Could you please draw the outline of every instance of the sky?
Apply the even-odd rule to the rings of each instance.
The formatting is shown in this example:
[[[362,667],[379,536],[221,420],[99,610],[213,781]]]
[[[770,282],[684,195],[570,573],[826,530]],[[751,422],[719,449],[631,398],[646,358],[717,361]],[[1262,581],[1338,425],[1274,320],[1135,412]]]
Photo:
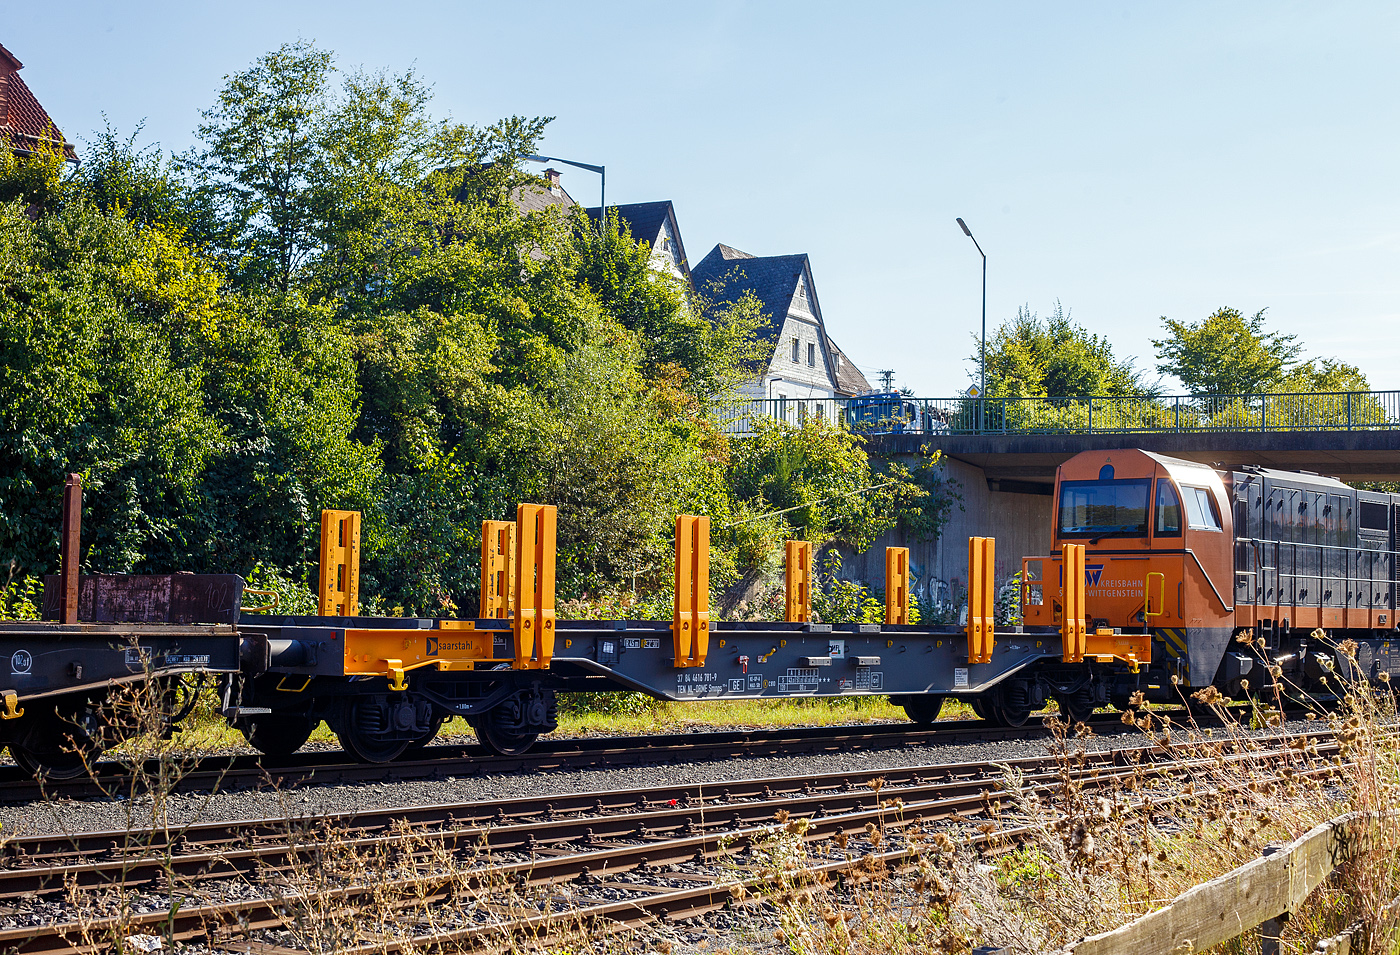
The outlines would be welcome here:
[[[1308,356],[1335,357],[1360,366],[1376,389],[1400,388],[1400,71],[1395,70],[1400,5],[1392,3],[1190,2],[960,3],[647,3],[297,2],[183,3],[0,0],[0,42],[25,64],[23,77],[66,136],[80,145],[105,123],[176,152],[192,147],[200,111],[213,103],[225,77],[285,42],[306,38],[335,53],[340,68],[417,72],[435,88],[434,114],[483,125],[508,115],[553,116],[541,151],[608,167],[608,203],[673,200],[688,257],[696,263],[719,241],[756,255],[808,253],[828,332],[873,381],[882,368],[921,397],[951,397],[973,381],[981,312],[981,257],[954,220],[963,216],[987,254],[987,324],[992,331],[1024,306],[1044,316],[1057,304],[1156,379],[1153,337],[1160,337],[1161,316],[1197,322],[1221,306],[1267,312],[1271,328],[1298,336]],[[583,204],[597,205],[597,176],[568,168],[562,183]]]

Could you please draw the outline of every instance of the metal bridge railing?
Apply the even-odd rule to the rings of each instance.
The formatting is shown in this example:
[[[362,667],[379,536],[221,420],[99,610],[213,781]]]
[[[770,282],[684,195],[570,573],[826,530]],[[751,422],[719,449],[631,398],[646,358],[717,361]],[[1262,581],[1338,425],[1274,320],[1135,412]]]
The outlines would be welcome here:
[[[1184,432],[1293,431],[1366,431],[1400,429],[1400,391],[1231,395],[1105,396],[1038,398],[904,398],[899,401],[864,397],[808,399],[784,398],[743,400],[726,405],[720,416],[727,434],[749,434],[758,418],[800,425],[811,417],[868,433],[980,434],[1109,434]]]

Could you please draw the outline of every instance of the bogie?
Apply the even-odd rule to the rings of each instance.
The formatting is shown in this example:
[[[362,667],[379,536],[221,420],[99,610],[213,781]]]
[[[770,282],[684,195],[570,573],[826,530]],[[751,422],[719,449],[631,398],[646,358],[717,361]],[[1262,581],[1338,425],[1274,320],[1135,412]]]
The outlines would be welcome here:
[[[29,705],[8,745],[12,757],[18,766],[37,778],[44,777],[56,780],[70,779],[84,775],[105,747],[103,726],[96,709],[87,699],[65,700],[55,702],[37,701]]]
[[[340,698],[331,708],[327,721],[346,752],[359,761],[369,763],[389,762],[397,758],[436,728],[433,705],[425,699],[406,693],[375,693]]]

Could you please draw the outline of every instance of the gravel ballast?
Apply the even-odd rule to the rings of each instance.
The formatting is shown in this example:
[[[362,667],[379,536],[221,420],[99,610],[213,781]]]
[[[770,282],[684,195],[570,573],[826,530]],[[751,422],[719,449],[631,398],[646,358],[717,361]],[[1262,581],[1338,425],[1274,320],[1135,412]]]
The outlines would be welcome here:
[[[437,779],[318,786],[306,783],[295,789],[167,796],[170,824],[351,813],[362,809],[469,802],[568,793],[723,782],[735,780],[969,762],[1008,760],[1047,754],[1052,742],[1048,731],[1044,737],[985,741],[965,740],[853,752],[837,752],[786,757],[769,755],[710,758],[611,769],[553,770]],[[149,820],[149,796],[134,800],[66,799],[0,808],[0,831],[13,835],[122,829]],[[1088,748],[1134,747],[1150,741],[1143,733],[1128,727],[1114,727],[1082,741]],[[1295,732],[1319,728],[1318,722],[1292,721],[1287,727]]]

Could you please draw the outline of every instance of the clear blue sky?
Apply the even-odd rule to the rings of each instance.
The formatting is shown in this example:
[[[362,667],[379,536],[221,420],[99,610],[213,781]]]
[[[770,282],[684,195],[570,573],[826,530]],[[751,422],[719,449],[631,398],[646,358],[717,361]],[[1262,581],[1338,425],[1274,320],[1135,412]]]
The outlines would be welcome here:
[[[304,36],[337,53],[341,66],[418,70],[436,89],[435,110],[461,121],[483,124],[508,114],[556,116],[543,147],[548,153],[608,165],[610,202],[674,200],[688,254],[697,262],[718,240],[755,254],[809,253],[829,332],[864,370],[891,368],[920,395],[949,395],[968,385],[980,306],[980,259],[953,219],[964,216],[989,256],[988,322],[993,328],[1025,304],[1044,315],[1060,299],[1073,316],[1149,369],[1160,315],[1196,320],[1227,303],[1249,313],[1266,306],[1276,329],[1298,333],[1310,355],[1335,356],[1360,365],[1376,388],[1400,388],[1400,70],[1400,7],[1393,3],[705,3],[214,3],[74,2],[58,5],[4,0],[0,41],[25,63],[24,77],[70,140],[92,134],[106,114],[120,131],[145,119],[147,138],[181,151],[224,77],[282,42]],[[564,184],[581,202],[597,203],[596,176],[570,170]]]

